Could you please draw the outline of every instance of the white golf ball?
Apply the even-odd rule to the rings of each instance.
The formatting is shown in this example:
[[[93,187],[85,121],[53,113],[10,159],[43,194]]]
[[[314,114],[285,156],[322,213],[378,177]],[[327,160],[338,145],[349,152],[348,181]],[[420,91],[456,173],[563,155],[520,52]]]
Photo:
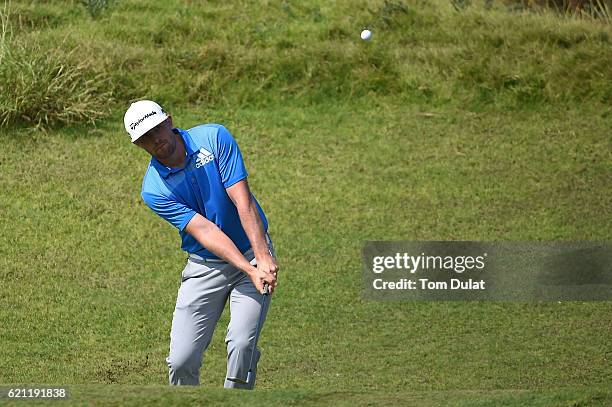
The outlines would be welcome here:
[[[371,38],[372,34],[372,32],[370,30],[366,29],[361,32],[361,39],[365,40],[369,40]]]

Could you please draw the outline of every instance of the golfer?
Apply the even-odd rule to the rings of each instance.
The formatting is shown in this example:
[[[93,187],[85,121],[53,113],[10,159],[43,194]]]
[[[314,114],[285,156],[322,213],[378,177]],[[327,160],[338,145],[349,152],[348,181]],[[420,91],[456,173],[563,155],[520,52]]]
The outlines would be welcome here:
[[[142,100],[131,104],[124,117],[124,125],[133,143],[145,150],[152,156],[143,180],[141,195],[147,206],[178,229],[184,251],[188,253],[187,263],[182,273],[171,327],[169,355],[166,360],[169,370],[169,384],[174,385],[198,385],[203,353],[210,343],[217,322],[228,299],[231,316],[225,341],[227,346],[227,372],[224,387],[252,389],[256,379],[256,367],[261,353],[254,346],[260,312],[265,319],[269,301],[263,302],[264,283],[268,284],[270,294],[274,291],[278,269],[271,240],[267,233],[267,218],[249,189],[246,169],[238,146],[229,131],[221,125],[215,124],[200,125],[188,130],[173,127],[172,118],[154,101]],[[246,383],[253,351],[252,379]]]

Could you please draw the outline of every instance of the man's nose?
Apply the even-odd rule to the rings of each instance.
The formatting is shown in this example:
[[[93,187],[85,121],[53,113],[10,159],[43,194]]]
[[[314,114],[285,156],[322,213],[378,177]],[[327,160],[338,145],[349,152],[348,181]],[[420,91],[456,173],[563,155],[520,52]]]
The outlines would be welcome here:
[[[156,145],[160,143],[164,140],[163,136],[161,132],[155,132],[153,135],[153,139]]]

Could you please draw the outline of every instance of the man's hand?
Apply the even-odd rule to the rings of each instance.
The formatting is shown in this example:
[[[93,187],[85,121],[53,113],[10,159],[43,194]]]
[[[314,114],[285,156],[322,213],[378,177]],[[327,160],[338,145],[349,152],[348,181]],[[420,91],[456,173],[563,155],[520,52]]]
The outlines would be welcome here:
[[[279,268],[274,257],[268,253],[258,256],[256,255],[257,268],[262,271],[272,274],[276,277],[278,272]]]
[[[278,284],[278,280],[277,273],[279,268],[274,257],[269,253],[269,252],[263,255],[257,256],[256,255],[257,269],[266,273],[273,276],[275,281],[273,285],[270,285],[269,292],[271,294]]]
[[[276,277],[274,274],[265,272],[257,267],[253,267],[247,274],[255,286],[258,291],[263,294],[264,292],[264,283],[267,282],[269,287],[267,293],[272,294],[276,286]]]

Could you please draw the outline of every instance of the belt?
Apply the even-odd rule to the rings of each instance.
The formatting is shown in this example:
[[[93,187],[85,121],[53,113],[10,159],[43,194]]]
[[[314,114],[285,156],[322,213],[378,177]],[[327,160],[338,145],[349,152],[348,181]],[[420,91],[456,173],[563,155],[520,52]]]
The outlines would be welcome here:
[[[216,263],[227,263],[225,260],[217,258],[208,258],[200,256],[194,253],[189,253],[189,259],[197,263],[205,263],[209,262]],[[266,233],[265,235],[267,243],[271,246],[271,240],[268,234]],[[251,248],[241,254],[245,255],[253,249]]]
[[[215,258],[206,258],[190,252],[189,256],[189,260],[193,261],[197,263],[207,262],[218,263],[227,263],[226,261],[221,259]]]

